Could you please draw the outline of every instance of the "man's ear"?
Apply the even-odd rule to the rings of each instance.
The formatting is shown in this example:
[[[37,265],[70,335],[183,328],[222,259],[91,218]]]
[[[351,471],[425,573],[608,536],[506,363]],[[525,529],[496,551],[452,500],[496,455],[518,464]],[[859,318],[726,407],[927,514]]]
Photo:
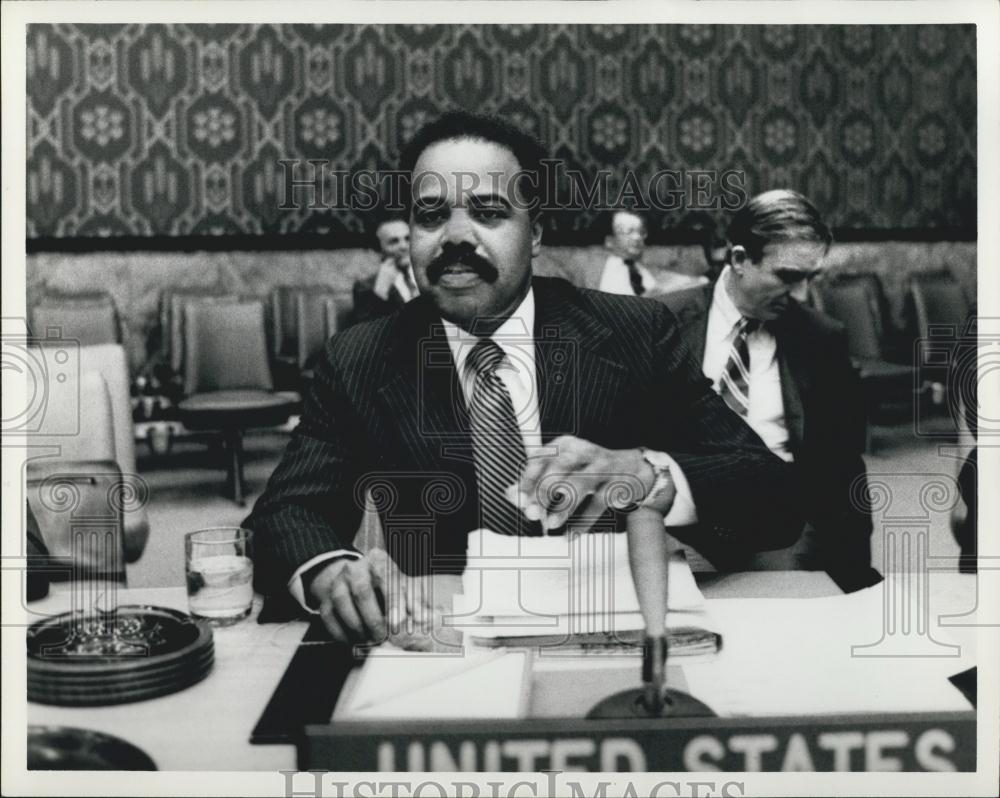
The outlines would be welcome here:
[[[537,257],[540,253],[543,231],[541,216],[536,216],[532,223],[532,256]]]
[[[737,273],[741,273],[746,264],[750,260],[745,249],[742,245],[737,245],[731,248],[730,253],[729,260],[732,266]]]

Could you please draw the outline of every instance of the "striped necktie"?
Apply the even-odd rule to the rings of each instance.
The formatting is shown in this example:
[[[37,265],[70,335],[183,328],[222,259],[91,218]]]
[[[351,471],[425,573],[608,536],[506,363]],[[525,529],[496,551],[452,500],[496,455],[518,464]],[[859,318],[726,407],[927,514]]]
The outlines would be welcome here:
[[[467,374],[474,380],[469,410],[474,460],[480,499],[480,526],[501,534],[533,534],[532,525],[524,518],[519,509],[505,497],[506,490],[520,479],[526,462],[526,452],[509,391],[497,372],[507,358],[502,350],[491,338],[481,338],[474,346],[466,361]]]
[[[745,418],[749,409],[749,377],[750,363],[747,339],[750,334],[760,327],[759,320],[741,317],[734,327],[735,333],[730,349],[726,365],[720,380],[719,391],[726,404],[735,412]]]
[[[645,288],[642,275],[638,268],[637,262],[633,259],[624,259],[625,266],[628,268],[630,285],[635,296],[642,296],[645,292]]]

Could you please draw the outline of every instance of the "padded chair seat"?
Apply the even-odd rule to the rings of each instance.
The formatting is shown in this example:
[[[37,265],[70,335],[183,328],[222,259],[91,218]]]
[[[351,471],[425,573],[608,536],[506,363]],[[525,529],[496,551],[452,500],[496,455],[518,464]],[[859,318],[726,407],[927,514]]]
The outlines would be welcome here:
[[[285,423],[296,404],[295,398],[289,396],[256,389],[230,389],[195,394],[181,401],[178,408],[182,422],[191,429],[217,429],[273,426]]]

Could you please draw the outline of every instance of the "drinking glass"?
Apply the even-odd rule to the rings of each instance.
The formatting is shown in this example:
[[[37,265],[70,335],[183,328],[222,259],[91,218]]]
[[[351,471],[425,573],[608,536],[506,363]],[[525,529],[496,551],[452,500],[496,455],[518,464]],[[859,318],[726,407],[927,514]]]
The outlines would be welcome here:
[[[185,569],[190,615],[220,626],[228,625],[243,619],[251,612],[253,597],[253,565],[250,555],[251,531],[236,527],[215,527],[191,532],[185,535]]]

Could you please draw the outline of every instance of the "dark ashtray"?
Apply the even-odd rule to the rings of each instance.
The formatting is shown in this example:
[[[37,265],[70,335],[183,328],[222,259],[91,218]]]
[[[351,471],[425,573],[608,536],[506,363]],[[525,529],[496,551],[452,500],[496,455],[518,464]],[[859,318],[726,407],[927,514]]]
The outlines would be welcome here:
[[[157,770],[156,765],[144,751],[118,737],[87,729],[53,726],[28,726],[27,770]]]

